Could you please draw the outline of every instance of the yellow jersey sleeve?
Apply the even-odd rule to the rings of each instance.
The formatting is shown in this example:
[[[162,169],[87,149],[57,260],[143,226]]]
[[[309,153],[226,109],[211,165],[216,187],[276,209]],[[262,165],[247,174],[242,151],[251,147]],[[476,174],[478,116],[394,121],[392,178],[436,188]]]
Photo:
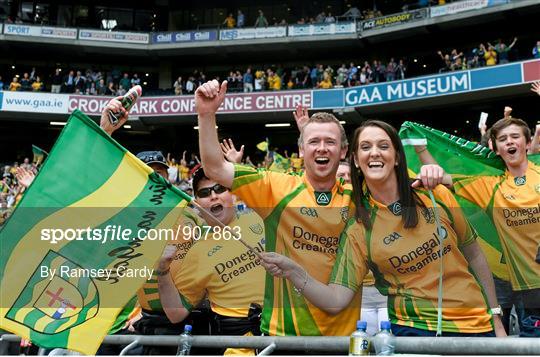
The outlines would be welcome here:
[[[492,197],[494,189],[498,181],[498,177],[492,176],[475,176],[472,177],[456,180],[453,185],[453,189],[456,194],[474,203],[484,209],[487,207]]]
[[[341,235],[337,256],[330,279],[330,283],[341,285],[355,291],[359,290],[366,275],[369,271],[367,264],[367,257],[366,244],[364,238],[364,229],[362,225],[356,222],[355,218],[351,218],[347,223],[346,227]]]

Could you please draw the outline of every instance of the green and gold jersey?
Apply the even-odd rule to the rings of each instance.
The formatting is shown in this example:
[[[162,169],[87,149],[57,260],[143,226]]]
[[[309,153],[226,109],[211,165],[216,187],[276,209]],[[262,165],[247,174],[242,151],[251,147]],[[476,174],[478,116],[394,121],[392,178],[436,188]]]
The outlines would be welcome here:
[[[514,177],[507,171],[502,176],[477,176],[456,181],[454,185],[454,190],[456,194],[474,203],[483,208],[492,221],[500,237],[506,263],[508,269],[513,290],[526,290],[540,288],[540,265],[534,261],[540,246],[540,166],[530,161],[525,176],[521,177]]]
[[[419,220],[416,227],[407,229],[403,228],[400,205],[396,203],[386,206],[370,198],[369,207],[371,212],[372,230],[367,230],[352,217],[343,233],[337,260],[332,273],[331,283],[342,285],[353,290],[358,290],[369,268],[374,273],[376,286],[381,293],[388,296],[388,313],[392,323],[427,330],[435,331],[437,327],[438,283],[440,271],[440,260],[443,259],[443,331],[469,333],[492,331],[491,319],[481,287],[469,269],[468,263],[459,249],[475,241],[476,234],[465,218],[451,193],[442,186],[438,186],[434,191],[443,232],[440,237],[436,234],[437,230],[432,202],[426,193],[417,191],[426,208],[419,208]],[[438,245],[442,243],[442,254]]]
[[[169,244],[175,244],[178,249],[175,257],[170,266],[171,276],[173,276],[178,270],[182,261],[191,247],[194,243],[192,239],[193,226],[201,226],[204,224],[204,220],[197,215],[191,208],[186,207],[177,223],[173,228],[172,231],[177,239]],[[142,309],[150,311],[163,311],[160,298],[159,297],[157,276],[156,277],[154,269],[154,273],[150,279],[146,281],[144,285],[137,292],[138,299]]]
[[[226,237],[220,228],[219,232],[211,233],[207,236],[201,234],[201,239],[191,247],[176,273],[172,275],[173,279],[178,290],[181,294],[184,306],[190,310],[195,306],[207,295],[213,311],[223,316],[236,317],[248,317],[250,303],[255,303],[262,306],[263,302],[265,272],[255,254],[249,250],[240,242],[233,239],[223,239]],[[240,215],[228,226],[240,235],[243,240],[259,252],[264,252],[265,235],[262,220],[255,212]]]
[[[335,261],[340,235],[348,218],[351,199],[350,185],[345,186],[337,181],[331,192],[316,192],[304,176],[259,170],[243,165],[235,165],[235,177],[233,183],[233,193],[239,196],[247,205],[258,213],[264,221],[266,233],[266,250],[283,254],[303,266],[312,277],[324,283],[328,282]],[[347,308],[337,315],[331,315],[314,306],[302,296],[295,293],[293,286],[286,278],[274,278],[266,273],[265,298],[261,326],[262,332],[271,335],[350,335],[355,329],[356,321],[359,317],[361,292],[358,293]]]

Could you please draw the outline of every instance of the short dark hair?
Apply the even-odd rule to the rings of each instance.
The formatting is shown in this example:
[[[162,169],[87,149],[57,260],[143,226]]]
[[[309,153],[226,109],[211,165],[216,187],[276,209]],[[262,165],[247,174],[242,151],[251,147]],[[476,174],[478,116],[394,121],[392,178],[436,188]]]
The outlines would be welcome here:
[[[347,147],[348,143],[347,136],[345,131],[342,125],[339,121],[333,114],[324,112],[319,112],[312,115],[304,126],[300,131],[300,135],[298,139],[298,147],[302,147],[303,143],[303,129],[308,125],[312,123],[333,123],[337,125],[340,131],[341,141],[341,148]]]
[[[515,118],[504,118],[499,120],[491,127],[490,136],[492,143],[494,151],[497,151],[496,140],[498,135],[502,130],[511,125],[515,125],[521,127],[527,143],[531,142],[531,131],[529,127],[526,122],[521,119]]]
[[[198,187],[201,181],[205,179],[208,180],[210,179],[205,175],[205,173],[202,167],[202,166],[198,168],[193,174],[192,184],[193,192],[196,193],[198,189]]]
[[[409,177],[405,153],[401,140],[395,128],[385,122],[377,120],[368,120],[355,130],[352,141],[352,148],[350,152],[349,157],[351,168],[355,167],[354,156],[358,150],[360,133],[367,127],[378,127],[387,133],[396,151],[397,159],[397,165],[395,168],[397,178],[399,198],[402,209],[402,220],[405,228],[414,228],[418,223],[418,217],[417,206],[426,207],[411,187],[411,181]],[[361,221],[366,229],[371,229],[371,218],[368,208],[364,206],[365,198],[363,189],[365,178],[360,169],[351,169],[351,182],[353,186],[353,193],[352,195],[356,208],[355,216],[357,221]]]

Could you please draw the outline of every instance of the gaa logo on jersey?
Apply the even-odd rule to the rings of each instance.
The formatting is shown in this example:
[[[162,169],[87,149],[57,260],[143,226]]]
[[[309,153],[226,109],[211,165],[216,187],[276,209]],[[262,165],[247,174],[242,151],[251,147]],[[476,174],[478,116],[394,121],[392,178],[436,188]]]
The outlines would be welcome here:
[[[516,186],[521,186],[525,185],[526,181],[526,176],[523,176],[519,177],[515,177],[514,179]]]
[[[535,190],[537,194],[540,194],[540,184],[536,184],[535,186]]]
[[[301,207],[300,210],[300,214],[307,216],[314,217],[314,218],[318,218],[318,214],[316,210],[313,208]]]

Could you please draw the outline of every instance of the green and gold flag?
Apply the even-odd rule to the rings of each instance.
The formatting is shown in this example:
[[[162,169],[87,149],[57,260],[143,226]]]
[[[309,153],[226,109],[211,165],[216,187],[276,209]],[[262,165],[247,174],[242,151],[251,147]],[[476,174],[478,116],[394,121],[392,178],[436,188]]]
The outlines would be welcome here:
[[[11,217],[0,232],[0,326],[45,348],[63,348],[93,355],[121,311],[143,283],[150,277],[167,241],[155,233],[172,227],[190,198],[174,187],[115,141],[90,119],[79,111],[75,111],[61,133],[46,162]]]
[[[273,159],[273,161],[269,168],[270,171],[283,172],[287,172],[290,167],[290,159],[284,157],[276,152],[274,152]]]
[[[440,166],[452,176],[455,183],[467,177],[478,175],[488,175],[492,176],[504,174],[505,169],[504,162],[490,149],[477,143],[437,130],[421,124],[410,122],[404,122],[401,127],[399,134],[405,149],[408,167],[417,173],[421,165],[413,146],[427,145],[428,150]],[[509,281],[509,276],[505,264],[502,247],[496,230],[489,217],[480,207],[465,199],[454,195],[469,220],[480,236],[479,242],[487,259],[492,273],[498,278]],[[535,163],[540,163],[540,155],[533,155],[528,158]]]
[[[268,137],[266,140],[261,142],[256,145],[257,148],[262,151],[267,152],[269,148],[268,141]]]
[[[49,154],[44,150],[35,145],[32,145],[33,159],[33,163],[34,163],[38,165],[44,162],[44,158]]]

